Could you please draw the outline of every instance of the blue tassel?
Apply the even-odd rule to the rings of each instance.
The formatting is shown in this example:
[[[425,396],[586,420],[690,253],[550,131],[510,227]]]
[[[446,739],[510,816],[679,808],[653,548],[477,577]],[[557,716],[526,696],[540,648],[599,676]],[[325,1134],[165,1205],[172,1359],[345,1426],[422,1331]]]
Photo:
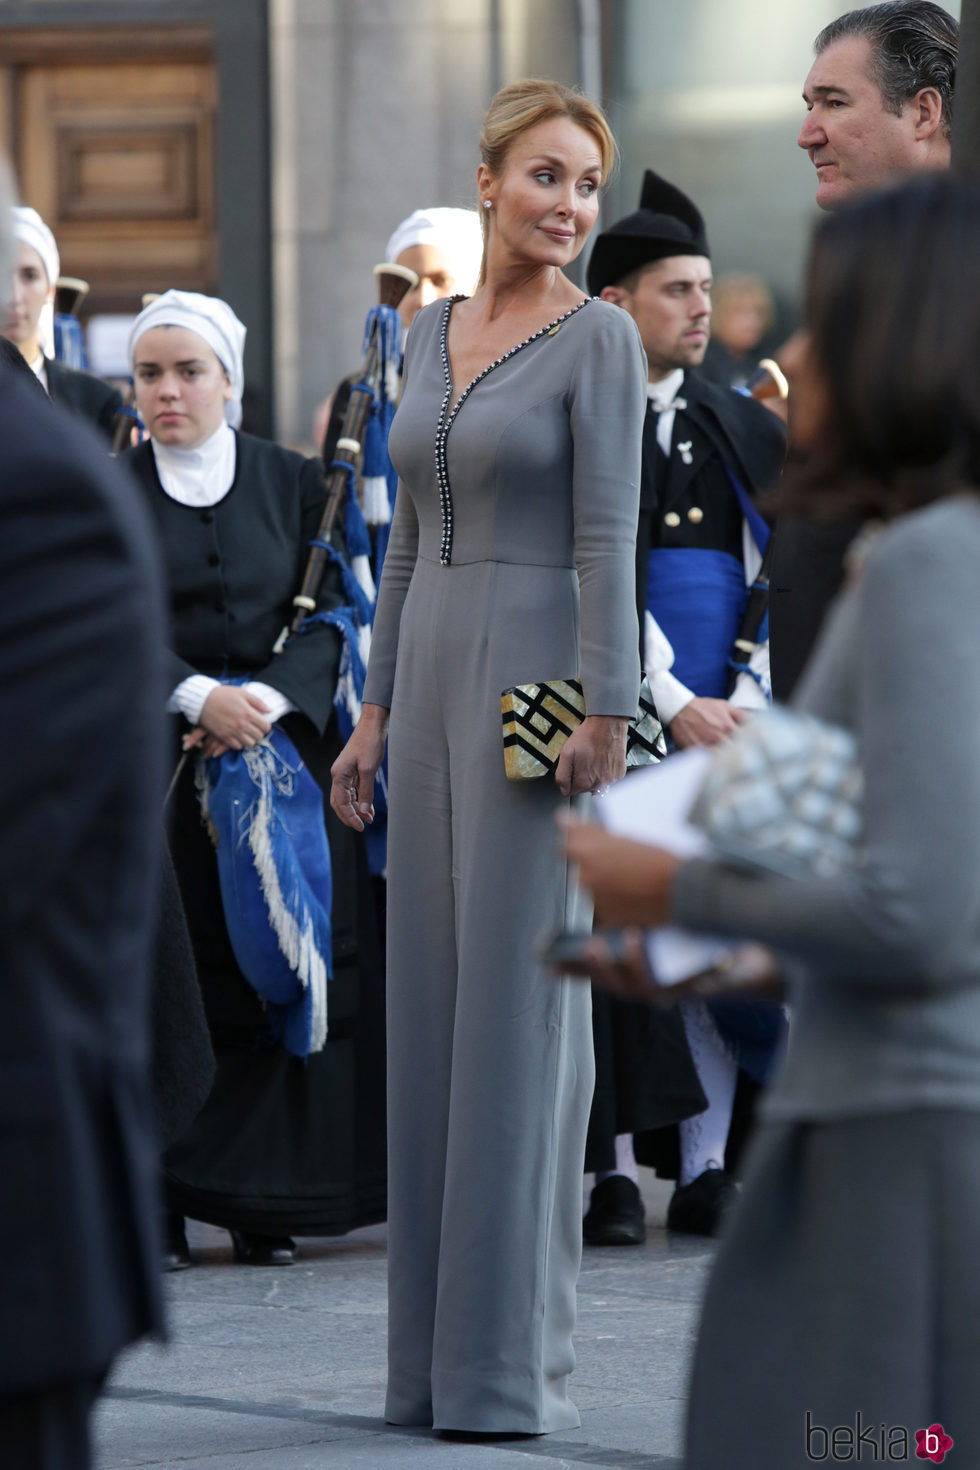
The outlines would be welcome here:
[[[301,634],[317,623],[335,627],[342,637],[342,650],[334,702],[341,737],[346,744],[360,716],[366,670],[359,649],[356,615],[352,607],[340,607],[327,612],[316,613],[305,619],[297,631]],[[375,779],[373,799],[376,814],[373,824],[366,829],[365,835],[370,871],[375,875],[384,874],[386,866],[387,777],[387,756]]]
[[[75,370],[88,371],[88,362],[83,331],[77,317],[72,314],[62,313],[55,313],[53,321],[54,343],[54,353],[56,360]]]
[[[308,544],[323,549],[331,561],[339,567],[345,597],[352,607],[359,625],[371,625],[373,618],[373,608],[369,598],[340,553],[328,543],[316,538]],[[305,618],[300,627],[300,631],[306,630],[310,625],[323,620],[321,614]]]
[[[346,461],[336,460],[329,465],[330,470],[341,470],[345,473],[347,484],[345,495],[345,538],[348,561],[359,555],[370,557],[371,551],[370,539],[357,496],[356,477],[353,466]]]
[[[349,734],[359,714],[366,673],[366,669],[358,645],[358,628],[355,611],[352,607],[340,607],[327,611],[315,613],[305,619],[298,630],[298,634],[304,633],[317,624],[332,626],[340,633],[343,645],[338,680],[338,691],[345,678],[350,676],[357,703],[355,708],[341,705],[339,697],[335,698],[335,704],[343,719],[350,721],[350,728],[343,733]]]
[[[728,662],[729,667],[738,675],[745,674],[755,681],[764,692],[766,692],[764,681],[760,673],[750,667],[747,663],[729,659]],[[767,697],[771,700],[771,693],[767,693]]]
[[[371,414],[363,436],[364,453],[363,472],[365,480],[384,480],[387,489],[388,511],[386,518],[376,517],[374,555],[374,574],[376,582],[380,580],[389,534],[390,521],[394,511],[398,478],[388,455],[388,438],[398,395],[402,353],[401,326],[397,311],[391,307],[376,307],[368,314],[362,351],[367,349],[375,322],[377,327],[380,356],[379,386],[373,402]]]
[[[397,385],[401,354],[401,325],[397,310],[390,306],[380,305],[371,309],[367,315],[362,346],[362,357],[366,355],[376,327],[380,357],[379,396],[385,400],[394,400],[397,396]]]

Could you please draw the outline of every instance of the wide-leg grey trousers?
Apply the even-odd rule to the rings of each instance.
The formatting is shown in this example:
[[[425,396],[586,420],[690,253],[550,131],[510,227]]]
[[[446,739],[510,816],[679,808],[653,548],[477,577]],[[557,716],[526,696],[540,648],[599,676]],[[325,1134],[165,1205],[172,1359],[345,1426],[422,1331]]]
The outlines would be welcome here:
[[[386,1416],[391,1422],[460,1430],[539,1433],[578,1425],[578,1413],[567,1397],[581,1240],[581,1180],[594,1073],[588,985],[547,976],[534,957],[536,940],[567,921],[572,903],[567,866],[557,853],[554,815],[565,803],[551,780],[510,784],[503,774],[500,692],[511,683],[575,672],[577,609],[572,570],[481,561],[447,568],[419,558],[403,611],[389,739],[390,774],[388,960],[389,1151],[389,1378]],[[567,651],[556,646],[554,613],[567,603]],[[542,628],[529,603],[550,608],[549,627]]]

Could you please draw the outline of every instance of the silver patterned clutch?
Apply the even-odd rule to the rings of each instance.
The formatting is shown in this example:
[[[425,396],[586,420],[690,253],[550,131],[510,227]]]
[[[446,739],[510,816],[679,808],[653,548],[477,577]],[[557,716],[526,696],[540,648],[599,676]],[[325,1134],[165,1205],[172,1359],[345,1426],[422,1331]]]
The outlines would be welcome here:
[[[554,773],[564,744],[586,716],[583,688],[579,680],[553,680],[545,682],[513,686],[501,695],[505,772],[509,781],[535,779]],[[627,766],[638,766],[659,761],[665,754],[665,742],[648,681],[644,679],[641,684],[637,716],[630,723],[627,739]]]
[[[752,717],[734,736],[714,748],[707,775],[689,814],[689,821],[703,830],[720,853],[750,866],[792,877],[833,877],[853,866],[860,831],[863,781],[855,739],[848,731],[778,706]]]

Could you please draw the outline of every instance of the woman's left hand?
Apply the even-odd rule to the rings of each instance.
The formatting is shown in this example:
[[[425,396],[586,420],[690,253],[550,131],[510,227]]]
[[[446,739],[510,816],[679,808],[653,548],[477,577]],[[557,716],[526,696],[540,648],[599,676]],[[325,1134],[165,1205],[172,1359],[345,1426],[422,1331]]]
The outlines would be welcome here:
[[[670,920],[674,880],[681,863],[680,859],[660,848],[615,836],[599,826],[585,824],[563,815],[557,819],[563,831],[562,848],[566,856],[578,866],[581,885],[593,894],[597,921],[607,927],[639,926],[643,928],[660,926]]]
[[[182,748],[185,754],[197,746],[204,758],[212,758],[219,757],[228,751],[230,747],[216,736],[207,732],[203,727],[198,726],[183,737]]]
[[[563,796],[572,796],[590,792],[595,793],[621,779],[626,773],[626,741],[629,722],[626,717],[587,716],[567,740],[556,768],[555,781]]]

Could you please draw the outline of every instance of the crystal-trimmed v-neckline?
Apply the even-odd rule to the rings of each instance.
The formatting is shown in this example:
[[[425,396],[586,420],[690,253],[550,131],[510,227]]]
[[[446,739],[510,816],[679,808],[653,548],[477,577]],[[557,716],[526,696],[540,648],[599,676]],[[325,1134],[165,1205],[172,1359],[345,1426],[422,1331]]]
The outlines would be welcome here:
[[[448,435],[461,407],[473,390],[487,375],[533,342],[549,335],[554,335],[563,324],[595,298],[587,297],[515,345],[491,362],[470,380],[453,403],[452,398],[454,384],[448,349],[448,333],[452,309],[457,300],[467,299],[459,294],[447,298],[444,309],[440,340],[445,389],[439,416],[436,440],[436,466],[442,522],[442,535],[440,547],[440,563],[446,567],[451,563],[453,532],[453,505],[448,473],[446,448]]]
[[[464,400],[486,375],[528,345],[543,336],[555,333],[564,322],[595,298],[586,297],[567,311],[554,318],[521,341],[515,344],[483,368],[469,381],[449,408],[454,387],[454,382],[448,348],[448,334],[453,307],[456,302],[468,298],[460,293],[447,298],[444,309],[441,336],[444,376],[449,397],[443,406],[443,417],[448,412],[448,419],[453,419]]]

